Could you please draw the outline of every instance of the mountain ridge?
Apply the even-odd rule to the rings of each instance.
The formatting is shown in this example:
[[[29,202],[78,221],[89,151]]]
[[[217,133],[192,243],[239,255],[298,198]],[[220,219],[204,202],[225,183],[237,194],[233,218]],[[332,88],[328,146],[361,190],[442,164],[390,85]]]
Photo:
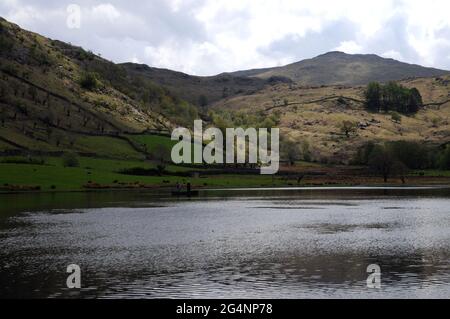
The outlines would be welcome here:
[[[238,71],[227,73],[232,75],[245,76],[265,79],[272,76],[281,76],[289,78],[293,81],[305,85],[363,85],[375,81],[383,82],[392,81],[398,81],[414,77],[418,78],[448,75],[450,71],[402,62],[391,58],[384,58],[375,54],[349,54],[338,51],[332,51],[317,56],[313,58],[299,61],[283,66]]]
[[[152,67],[144,64],[125,63],[121,64],[131,75],[143,77],[160,85],[168,88],[171,92],[192,103],[202,107],[213,104],[220,100],[243,94],[251,95],[267,87],[283,83],[293,83],[305,86],[327,86],[336,85],[353,86],[366,85],[371,82],[377,82],[400,81],[412,78],[425,78],[449,75],[449,71],[401,62],[394,59],[381,57],[375,54],[349,54],[337,51],[331,51],[310,59],[303,60],[279,67],[243,70],[234,72],[226,72],[211,76],[196,76],[177,71]]]

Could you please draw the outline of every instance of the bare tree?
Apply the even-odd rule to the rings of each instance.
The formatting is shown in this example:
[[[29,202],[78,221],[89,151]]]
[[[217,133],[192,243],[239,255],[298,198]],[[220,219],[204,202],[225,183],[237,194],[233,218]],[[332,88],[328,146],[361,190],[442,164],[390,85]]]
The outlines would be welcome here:
[[[351,135],[356,134],[358,126],[357,125],[355,122],[347,121],[343,121],[340,127],[342,133],[344,133],[348,139]]]

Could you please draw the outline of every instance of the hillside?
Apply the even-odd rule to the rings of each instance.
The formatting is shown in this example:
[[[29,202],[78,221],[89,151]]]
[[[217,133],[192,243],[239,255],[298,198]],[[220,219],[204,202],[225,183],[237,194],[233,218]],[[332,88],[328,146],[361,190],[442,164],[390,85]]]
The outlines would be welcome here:
[[[0,154],[44,153],[57,155],[69,150],[90,156],[140,159],[148,155],[162,135],[167,135],[173,127],[180,125],[190,127],[194,119],[202,117],[208,121],[220,119],[221,125],[280,126],[284,138],[289,138],[306,149],[312,160],[320,162],[350,163],[357,149],[368,141],[412,140],[437,145],[450,142],[450,104],[450,75],[428,77],[446,72],[411,65],[375,56],[350,55],[334,52],[282,68],[255,70],[209,77],[197,77],[177,72],[128,63],[117,65],[71,44],[49,39],[25,30],[2,19],[0,25]],[[363,104],[363,86],[351,85],[321,85],[330,82],[353,83],[376,80],[383,81],[395,77],[410,78],[400,82],[405,86],[418,88],[426,106],[413,116],[402,116],[401,122],[393,120],[391,114],[373,114],[366,111]],[[347,137],[339,130],[344,120],[359,124],[357,134]],[[286,79],[291,73],[299,75],[300,81],[296,83]],[[297,68],[308,72],[298,74],[293,71]],[[197,105],[208,108],[198,111]],[[216,113],[206,116],[209,109]],[[314,86],[315,80],[323,84]]]
[[[400,82],[405,86],[411,88],[416,87],[423,97],[425,106],[415,115],[401,117],[401,122],[393,121],[391,114],[381,113],[371,113],[365,110],[363,94],[365,87],[359,86],[350,87],[338,86],[316,87],[284,84],[263,90],[253,95],[233,97],[219,102],[212,106],[212,109],[226,119],[238,121],[254,118],[256,114],[263,118],[272,118],[277,119],[276,127],[280,127],[283,136],[294,141],[303,148],[303,154],[308,153],[312,160],[324,163],[342,163],[347,164],[352,161],[358,149],[368,141],[379,142],[403,140],[408,141],[419,141],[426,144],[441,145],[450,142],[450,75],[445,77],[412,79]],[[357,133],[348,137],[340,131],[343,121],[349,121],[358,125]]]
[[[401,80],[416,77],[432,77],[441,76],[450,73],[446,71],[404,63],[391,59],[382,58],[376,55],[364,55],[360,54],[354,55],[347,54],[340,52],[330,52],[314,58],[298,62],[281,67],[269,68],[235,72],[230,74],[237,76],[245,76],[263,79],[267,79],[276,76],[286,77],[302,85],[357,85],[366,84],[373,81],[384,82],[395,80]]]
[[[135,76],[130,76],[124,68],[80,48],[59,41],[55,41],[22,29],[1,18],[0,26],[0,151],[13,150],[53,152],[69,149],[84,153],[123,156],[119,149],[127,149],[127,153],[140,154],[135,150],[140,147],[127,139],[125,133],[136,133],[150,130],[155,131],[167,131],[177,125],[190,123],[198,116],[196,107],[172,94],[166,89],[148,80]]]
[[[165,87],[174,94],[187,101],[200,107],[206,106],[221,99],[241,94],[251,94],[267,86],[273,85],[282,82],[292,82],[288,79],[279,77],[268,77],[267,79],[253,78],[245,76],[236,76],[228,74],[223,74],[215,76],[203,77],[190,75],[165,69],[153,68],[145,65],[129,63],[121,64],[131,76],[137,77],[141,77]]]

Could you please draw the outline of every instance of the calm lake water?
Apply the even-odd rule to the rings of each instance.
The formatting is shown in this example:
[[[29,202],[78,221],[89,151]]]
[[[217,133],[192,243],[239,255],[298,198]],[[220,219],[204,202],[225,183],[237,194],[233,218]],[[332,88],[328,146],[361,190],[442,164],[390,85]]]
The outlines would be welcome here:
[[[368,298],[450,298],[450,189],[394,189],[349,188],[345,189],[319,188],[313,189],[210,190],[202,192],[198,198],[173,199],[168,193],[139,193],[133,192],[0,195],[0,298],[16,297],[29,298]],[[70,264],[80,265],[82,290],[71,290],[66,287],[66,267]],[[367,267],[372,263],[381,267],[381,289],[367,288]]]

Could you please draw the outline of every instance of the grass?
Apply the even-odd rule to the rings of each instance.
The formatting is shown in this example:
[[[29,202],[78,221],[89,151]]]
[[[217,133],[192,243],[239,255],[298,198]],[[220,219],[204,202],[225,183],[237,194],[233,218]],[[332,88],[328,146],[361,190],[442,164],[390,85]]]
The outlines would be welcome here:
[[[439,145],[449,141],[450,123],[450,103],[445,104],[440,107],[428,107],[423,109],[414,116],[402,116],[402,124],[394,123],[390,114],[367,112],[362,104],[351,101],[344,105],[340,105],[336,99],[320,101],[320,99],[331,96],[351,98],[363,101],[363,88],[355,87],[306,87],[299,85],[286,85],[277,85],[276,89],[268,87],[251,95],[242,95],[222,100],[212,106],[213,110],[242,113],[246,116],[263,112],[268,116],[274,112],[280,112],[280,122],[276,125],[280,128],[282,136],[288,137],[297,142],[307,141],[311,147],[312,158],[318,161],[339,164],[348,164],[355,154],[356,150],[367,141],[381,142],[402,140],[407,141],[417,141],[435,145]],[[422,79],[406,80],[400,83],[409,88],[416,87],[420,90],[425,103],[442,102],[448,99],[450,87],[436,82],[432,77]],[[353,136],[347,139],[340,131],[340,125],[345,120],[365,125]],[[290,103],[286,107],[282,102],[280,107],[266,111],[275,105],[274,101],[282,101],[286,99]],[[439,119],[437,126],[433,123],[435,119]]]
[[[0,150],[13,150],[17,148],[7,143],[0,140]]]
[[[40,141],[24,135],[23,133],[18,130],[11,128],[5,128],[0,128],[0,136],[1,136],[17,144],[29,149],[49,151],[57,151],[58,149],[56,146]],[[10,149],[14,147],[6,143],[0,146],[0,150]]]
[[[100,157],[124,158],[125,159],[142,159],[143,155],[131,147],[128,142],[117,138],[104,136],[84,136],[79,138],[76,142],[77,147],[88,152],[94,152]]]
[[[82,187],[89,182],[102,185],[116,185],[120,183],[132,184],[137,183],[159,187],[172,187],[178,182],[185,183],[189,182],[195,187],[219,188],[228,187],[246,187],[297,186],[296,180],[287,180],[278,176],[274,177],[261,175],[218,175],[195,178],[190,178],[175,176],[134,176],[119,174],[118,171],[129,168],[141,167],[146,169],[155,168],[155,164],[138,160],[121,160],[79,157],[80,166],[73,168],[64,168],[61,158],[50,157],[45,159],[45,165],[40,165],[24,163],[7,163],[0,161],[0,187],[8,185],[32,187],[39,186],[41,191],[80,191],[86,189]],[[423,171],[425,177],[450,177],[450,171],[425,170],[416,172],[417,176]],[[171,165],[166,168],[171,172],[182,171],[189,171],[189,168],[179,167]],[[308,168],[308,163],[299,163],[297,167]],[[327,178],[316,182],[327,183]],[[9,158],[3,156],[3,161]]]
[[[147,162],[132,160],[127,161],[121,160],[90,158],[83,157],[79,159],[80,167],[70,168],[63,167],[61,158],[50,157],[46,159],[46,165],[21,164],[13,163],[0,163],[0,186],[7,185],[41,186],[41,191],[71,191],[82,190],[84,185],[91,182],[103,185],[111,185],[115,182],[128,183],[140,183],[148,185],[163,186],[172,186],[179,182],[191,182],[194,187],[215,187],[270,186],[274,185],[271,177],[258,175],[252,176],[241,176],[237,175],[215,176],[200,178],[188,178],[173,176],[164,176],[160,177],[150,176],[135,176],[123,175],[116,172],[126,168],[140,167],[147,168],[155,168],[154,164]],[[168,166],[167,169],[171,171],[185,171],[190,169],[184,167]],[[275,179],[275,185],[283,185],[282,181]]]
[[[151,150],[155,148],[157,145],[161,145],[165,146],[170,149],[177,143],[176,141],[172,141],[169,137],[164,136],[152,135],[128,135],[128,139],[129,138],[137,143],[141,144],[146,146],[147,150],[151,152]]]
[[[417,170],[419,171],[414,171],[411,175],[417,176],[436,177],[450,177],[450,171],[440,170]]]
[[[47,165],[15,164],[10,164],[6,163],[0,164],[0,185],[17,185],[40,186],[42,191],[54,190],[52,186],[57,190],[81,190],[83,185],[87,184],[89,181],[100,184],[111,185],[115,181],[126,183],[131,183],[138,182],[155,185],[163,184],[163,180],[167,180],[176,179],[161,177],[139,177],[123,175],[117,173],[118,170],[126,168],[136,167],[137,165],[150,168],[151,164],[147,164],[137,161],[121,161],[85,158],[80,158],[80,167],[70,168],[63,167],[61,159],[57,158],[47,159]]]

